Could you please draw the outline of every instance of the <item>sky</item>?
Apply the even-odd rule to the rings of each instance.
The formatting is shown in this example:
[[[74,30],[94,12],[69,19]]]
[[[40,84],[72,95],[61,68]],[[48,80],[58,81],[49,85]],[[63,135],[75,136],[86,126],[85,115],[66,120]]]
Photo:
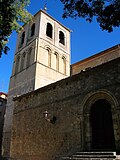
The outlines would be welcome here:
[[[78,19],[80,18],[74,19],[70,18],[64,19],[62,17],[63,10],[63,6],[60,0],[31,0],[31,2],[28,8],[27,8],[29,12],[33,15],[38,11],[41,9],[43,9],[45,4],[47,3],[47,13],[53,17],[64,25],[72,31],[71,34],[71,64],[72,64],[100,52],[112,47],[118,44],[120,44],[120,27],[118,28],[114,28],[114,31],[110,33],[101,30],[98,23],[95,20],[91,23],[86,22],[85,19]],[[14,31],[9,39],[8,47],[9,45],[10,50],[8,54],[9,55],[3,55],[0,59],[0,92],[4,92],[7,93],[8,91],[10,78],[12,70],[13,60],[15,52],[16,43],[17,35]]]

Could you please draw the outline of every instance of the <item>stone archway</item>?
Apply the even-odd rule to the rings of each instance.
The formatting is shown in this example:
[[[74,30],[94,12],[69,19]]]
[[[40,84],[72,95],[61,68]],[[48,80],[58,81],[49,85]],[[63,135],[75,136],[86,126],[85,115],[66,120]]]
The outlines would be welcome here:
[[[106,100],[102,103],[107,103],[108,107],[109,106],[111,114],[109,114],[112,118],[112,120],[111,125],[113,121],[113,133],[114,131],[113,136],[114,134],[113,139],[112,143],[113,141],[113,143],[110,148],[114,150],[115,150],[116,143],[117,141],[116,136],[117,138],[115,131],[116,133],[115,128],[116,127],[115,125],[118,120],[117,119],[116,113],[116,109],[118,105],[118,103],[116,99],[109,91],[105,90],[100,90],[96,92],[92,92],[87,95],[86,96],[83,100],[83,103],[81,104],[83,107],[83,120],[82,120],[83,122],[82,129],[83,127],[82,132],[82,146],[84,147],[82,147],[84,151],[89,151],[94,150],[92,149],[96,147],[92,145],[96,145],[92,143],[93,141],[92,129],[91,116],[91,109],[93,105],[94,107],[94,104],[98,101],[102,99],[102,100]],[[105,147],[107,151],[107,145],[108,145],[106,142],[106,147]],[[105,112],[110,112],[107,110],[106,108]],[[97,112],[96,110],[98,109],[96,109],[95,112]],[[102,149],[104,150],[103,147]],[[114,140],[115,138],[115,142]]]
[[[113,127],[112,115],[111,108],[111,104],[105,99],[99,99],[92,105],[90,115],[91,122],[92,138],[92,149],[97,150],[114,150],[115,148],[115,143]]]

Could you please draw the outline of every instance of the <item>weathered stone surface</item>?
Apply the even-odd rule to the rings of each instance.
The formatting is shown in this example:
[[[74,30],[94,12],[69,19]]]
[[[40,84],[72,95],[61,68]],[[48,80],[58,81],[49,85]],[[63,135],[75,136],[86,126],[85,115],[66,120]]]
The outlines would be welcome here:
[[[91,114],[90,113],[92,104],[100,99],[105,99],[111,104],[111,108],[115,141],[116,151],[120,153],[120,124],[119,126],[120,118],[120,69],[120,58],[112,61],[96,67],[68,78],[42,88],[17,98],[15,98],[13,122],[12,140],[11,147],[11,157],[16,158],[23,160],[53,160],[57,157],[61,157],[68,154],[71,150],[81,151],[85,151],[92,150],[92,140],[90,118]],[[49,123],[49,118],[51,121],[54,115],[56,118],[55,124]],[[43,114],[47,110],[48,112],[48,120],[46,120]]]
[[[3,149],[3,155],[8,157],[10,153],[10,147],[11,133],[13,114],[13,97],[16,96],[22,95],[26,93],[30,92],[39,88],[57,81],[67,77],[70,76],[70,30],[61,24],[59,22],[42,10],[41,10],[36,14],[35,15],[30,23],[23,26],[23,30],[18,34],[17,44],[14,59],[11,79],[10,80],[7,105],[8,106],[6,110],[6,117],[4,126]],[[47,25],[49,22],[52,26],[52,38],[51,38],[46,35]],[[61,30],[64,34],[65,45],[64,43],[64,45],[59,42],[59,33]],[[31,38],[31,28],[34,23],[35,27],[34,34]],[[23,33],[25,33],[24,42],[25,43],[21,44],[21,38]]]

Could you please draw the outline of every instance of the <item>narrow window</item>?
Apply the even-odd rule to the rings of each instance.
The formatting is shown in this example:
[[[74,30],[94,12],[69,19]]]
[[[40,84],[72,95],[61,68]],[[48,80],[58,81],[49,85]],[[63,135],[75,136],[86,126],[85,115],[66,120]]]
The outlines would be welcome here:
[[[35,32],[35,24],[36,23],[32,24],[31,29],[31,37],[34,36]]]
[[[24,52],[21,59],[21,65],[20,70],[23,70],[25,61],[25,52]]]
[[[53,28],[51,24],[49,23],[47,23],[46,34],[48,37],[52,38],[52,32]]]
[[[63,32],[61,31],[59,31],[59,43],[60,43],[64,45],[65,45],[65,37]]]
[[[25,32],[23,32],[21,38],[21,46],[24,42],[25,36]]]

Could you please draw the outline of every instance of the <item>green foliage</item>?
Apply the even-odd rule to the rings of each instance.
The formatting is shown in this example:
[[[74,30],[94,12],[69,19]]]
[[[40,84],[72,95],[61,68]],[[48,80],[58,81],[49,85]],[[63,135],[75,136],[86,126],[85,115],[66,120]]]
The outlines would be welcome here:
[[[72,17],[77,18],[75,17],[85,18],[87,21],[92,22],[93,17],[95,17],[100,26],[102,30],[106,30],[109,32],[113,31],[114,26],[115,27],[119,27],[120,25],[120,0],[60,0],[64,5],[64,9],[63,18]],[[8,38],[14,29],[17,32],[19,32],[22,28],[20,24],[22,23],[26,23],[32,19],[32,18],[31,14],[27,11],[26,7],[29,5],[30,1],[31,0],[0,0],[0,58],[3,52],[4,52],[6,55],[9,49],[6,45],[8,41]]]
[[[22,23],[26,23],[31,20],[32,16],[31,15],[27,10],[26,8],[28,5],[30,1],[28,0],[0,0],[0,58],[3,52],[6,54],[9,49],[6,45],[8,41],[8,38],[14,29],[17,32],[19,32],[22,28],[20,24],[22,21]]]
[[[92,22],[93,17],[95,17],[100,26],[102,30],[107,30],[108,32],[112,32],[114,27],[119,27],[120,25],[120,0],[61,0],[61,1],[64,5],[64,9],[63,18],[72,17],[77,18],[75,17],[85,18],[87,21]]]

